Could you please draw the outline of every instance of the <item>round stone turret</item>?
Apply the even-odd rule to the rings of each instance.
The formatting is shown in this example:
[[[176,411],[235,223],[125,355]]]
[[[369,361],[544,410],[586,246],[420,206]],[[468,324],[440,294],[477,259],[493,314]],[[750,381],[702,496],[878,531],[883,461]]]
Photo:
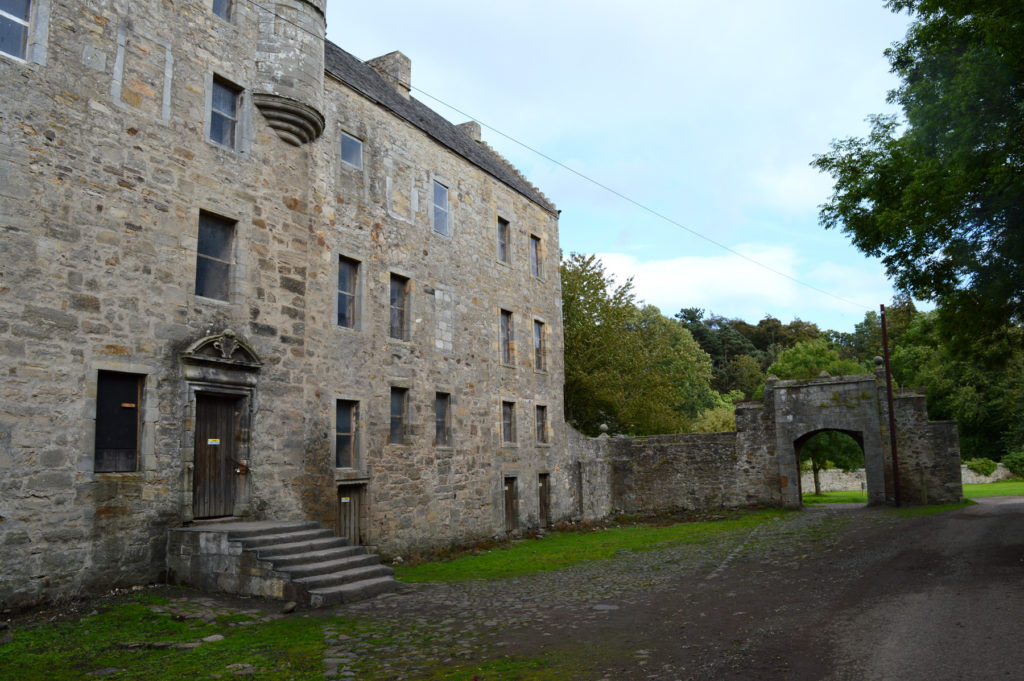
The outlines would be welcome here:
[[[326,29],[325,8],[327,0],[277,0],[272,3],[260,3],[255,5],[258,16],[257,79],[254,89],[253,102],[270,125],[284,141],[297,146],[313,141],[323,132],[324,44]]]

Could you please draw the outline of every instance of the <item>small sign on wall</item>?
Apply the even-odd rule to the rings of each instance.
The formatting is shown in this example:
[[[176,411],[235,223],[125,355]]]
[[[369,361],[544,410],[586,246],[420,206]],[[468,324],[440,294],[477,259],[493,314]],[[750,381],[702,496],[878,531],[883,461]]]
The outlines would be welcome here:
[[[207,440],[207,445],[211,445],[215,446],[220,445],[221,442],[219,438],[211,438]]]

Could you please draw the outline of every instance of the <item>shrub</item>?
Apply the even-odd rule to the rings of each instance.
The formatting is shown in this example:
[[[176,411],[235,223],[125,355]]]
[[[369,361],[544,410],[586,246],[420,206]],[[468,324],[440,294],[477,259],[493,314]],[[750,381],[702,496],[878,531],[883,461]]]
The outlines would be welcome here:
[[[1002,462],[1010,471],[1014,475],[1018,477],[1024,477],[1024,446],[1003,457]]]
[[[997,468],[997,463],[991,459],[985,458],[976,458],[966,461],[965,463],[968,469],[979,475],[986,476],[990,476]]]

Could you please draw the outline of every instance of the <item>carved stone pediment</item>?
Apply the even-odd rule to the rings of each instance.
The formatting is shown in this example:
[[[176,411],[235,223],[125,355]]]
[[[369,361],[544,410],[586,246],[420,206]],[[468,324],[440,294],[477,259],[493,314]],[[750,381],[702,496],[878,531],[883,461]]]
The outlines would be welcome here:
[[[255,380],[255,374],[263,364],[254,349],[232,331],[228,329],[219,334],[207,336],[191,344],[181,355],[187,380],[231,384],[248,384]]]

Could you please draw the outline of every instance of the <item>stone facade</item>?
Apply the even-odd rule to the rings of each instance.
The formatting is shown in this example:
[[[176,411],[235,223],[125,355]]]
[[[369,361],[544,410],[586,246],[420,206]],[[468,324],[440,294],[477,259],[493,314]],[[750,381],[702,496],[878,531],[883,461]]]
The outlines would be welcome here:
[[[397,52],[367,66],[324,40],[323,0],[281,0],[269,6],[234,1],[228,17],[214,15],[210,0],[176,2],[33,0],[28,51],[0,57],[0,512],[0,608],[162,578],[168,528],[210,515],[313,520],[332,527],[352,508],[360,540],[392,554],[505,532],[506,484],[514,477],[519,526],[566,518],[579,510],[578,469],[567,458],[562,406],[563,371],[556,208],[485,143],[474,125],[455,127],[409,96],[409,61]],[[138,382],[138,396],[112,405],[136,412],[136,448],[127,470],[97,472],[97,430],[107,432],[105,377]],[[206,457],[231,446],[230,468],[214,495],[224,509],[196,505],[207,484]],[[206,433],[215,403],[226,407],[227,436]],[[548,518],[541,519],[538,479],[549,484]],[[499,257],[498,222],[509,225],[508,250]],[[338,442],[352,448],[351,458],[336,466]],[[339,425],[340,409],[351,409],[353,428]],[[352,267],[351,285],[340,282],[342,267]],[[438,426],[438,399],[448,406]]]

